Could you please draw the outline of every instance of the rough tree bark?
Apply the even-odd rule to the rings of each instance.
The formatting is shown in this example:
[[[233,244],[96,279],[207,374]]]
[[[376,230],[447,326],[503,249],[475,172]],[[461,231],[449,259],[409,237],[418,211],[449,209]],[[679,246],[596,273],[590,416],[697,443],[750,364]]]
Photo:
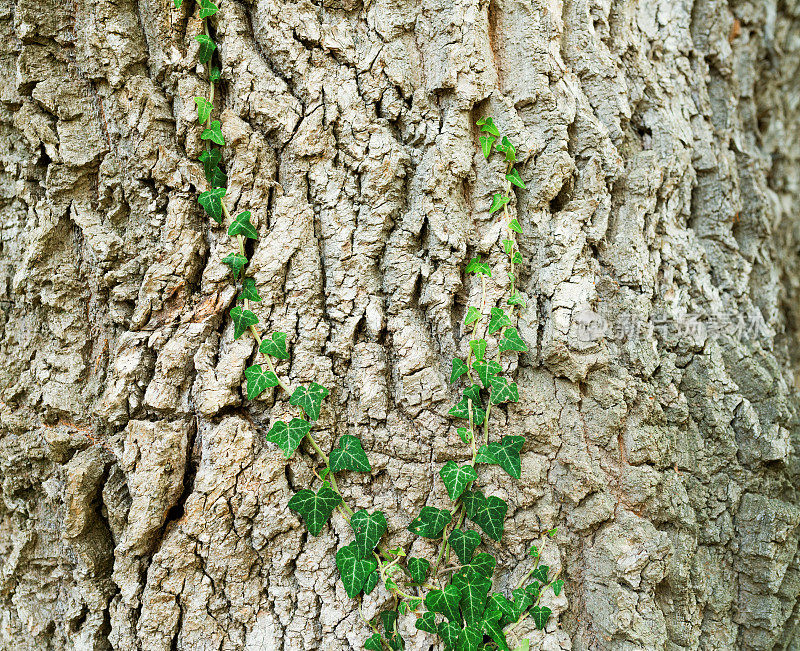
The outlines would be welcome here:
[[[461,449],[448,410],[457,394],[447,386],[448,361],[467,347],[462,314],[479,289],[463,279],[464,264],[475,253],[488,254],[502,278],[504,259],[488,204],[502,176],[499,163],[487,165],[477,148],[476,119],[488,114],[519,143],[528,190],[518,192],[514,207],[524,228],[522,288],[529,301],[518,326],[533,350],[519,359],[520,403],[497,414],[499,428],[526,435],[521,483],[489,470],[487,484],[512,502],[496,582],[501,589],[525,572],[525,549],[549,527],[560,527],[544,554],[567,582],[547,632],[533,635],[535,649],[798,649],[798,385],[800,324],[798,70],[800,63],[800,5],[793,0],[299,0],[223,1],[214,21],[222,66],[221,115],[233,207],[252,210],[262,239],[252,249],[262,325],[289,333],[293,357],[278,370],[292,383],[315,380],[333,389],[318,427],[323,447],[348,431],[361,437],[375,467],[371,476],[344,478],[344,490],[359,507],[381,507],[389,516],[392,545],[413,542],[405,527],[422,505],[446,499],[434,472]],[[360,649],[367,631],[339,582],[332,555],[348,534],[341,518],[314,539],[285,505],[293,489],[311,484],[311,467],[299,456],[287,464],[263,434],[289,407],[277,393],[245,402],[242,371],[255,354],[250,336],[234,341],[228,311],[235,293],[222,259],[231,243],[197,206],[200,141],[192,99],[205,84],[196,64],[197,7],[189,0],[177,11],[169,0],[3,0],[0,6],[0,179],[2,304],[0,358],[0,644],[3,649]],[[631,325],[586,338],[586,319]],[[685,328],[687,315],[706,315],[713,328]],[[386,595],[378,590],[362,604],[371,616]],[[419,632],[408,648],[430,649],[432,640]]]

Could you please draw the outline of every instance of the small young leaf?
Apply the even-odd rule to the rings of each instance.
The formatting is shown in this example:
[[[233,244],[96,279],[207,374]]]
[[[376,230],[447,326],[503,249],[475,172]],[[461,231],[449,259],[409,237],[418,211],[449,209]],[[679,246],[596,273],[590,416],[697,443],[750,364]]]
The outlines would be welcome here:
[[[195,97],[194,100],[197,105],[198,121],[202,125],[207,122],[211,114],[213,106],[205,97]]]
[[[517,219],[515,218],[509,222],[508,227],[511,230],[520,234],[522,233],[522,229]]]
[[[490,207],[490,214],[492,214],[503,208],[507,204],[510,202],[510,196],[506,196],[500,193],[495,193],[493,196],[492,203]]]
[[[483,575],[490,578],[492,577],[496,564],[496,559],[488,553],[479,553],[471,560],[470,567],[471,567]]]
[[[298,406],[302,408],[309,419],[313,421],[318,420],[322,402],[329,393],[328,389],[312,381],[311,386],[307,387],[302,385],[298,386],[290,398],[290,404],[294,406]]]
[[[516,162],[515,148],[513,144],[504,136],[501,141],[497,146],[498,151],[504,153],[506,157],[506,161],[512,163]]]
[[[487,160],[491,154],[492,148],[496,138],[491,136],[480,136],[479,139],[482,151]]]
[[[529,596],[532,602],[532,603],[536,603],[539,598],[541,590],[539,581],[534,581],[528,585],[524,588],[526,592]]]
[[[365,651],[383,651],[382,641],[382,637],[379,633],[375,633],[365,641],[364,646]]]
[[[486,605],[486,601],[492,584],[491,580],[476,570],[469,567],[458,572],[453,578],[453,583],[461,593],[460,605],[461,611],[467,624],[479,624]]]
[[[218,11],[218,7],[214,3],[209,0],[200,0],[200,7],[199,18],[204,19],[212,16]]]
[[[476,360],[473,364],[473,369],[476,371],[481,382],[485,388],[489,388],[490,384],[490,379],[502,371],[500,364],[496,360]]]
[[[174,5],[176,9],[178,9],[180,8],[182,4],[182,0],[174,0]]]
[[[498,442],[493,442],[488,444],[488,449],[492,456],[496,459],[496,463],[511,476],[519,480],[521,473],[521,466],[520,453],[525,441],[525,437],[509,435],[504,437]]]
[[[227,183],[227,176],[223,173],[218,164],[221,160],[222,156],[218,148],[204,150],[198,158],[203,164],[205,177],[212,189],[225,187]]]
[[[413,533],[426,538],[435,538],[439,537],[447,524],[451,521],[452,516],[449,510],[439,509],[434,507],[426,506],[421,509],[419,516],[409,525],[408,529]]]
[[[521,264],[523,261],[522,255],[519,251],[515,251],[512,256],[511,261],[514,264]]]
[[[502,242],[504,248],[504,252],[508,255],[512,253],[514,246],[514,240],[508,239],[504,239]]]
[[[215,120],[210,123],[209,129],[208,127],[202,132],[201,137],[202,140],[210,140],[216,144],[224,147],[225,141],[221,129],[221,124],[219,120]]]
[[[490,399],[492,404],[500,404],[504,402],[519,402],[519,395],[517,383],[510,382],[505,378],[494,376],[490,378],[491,392]]]
[[[474,385],[466,389],[463,396],[459,402],[451,408],[448,414],[456,418],[469,419],[469,406],[468,399],[472,398],[472,403],[473,411],[472,416],[474,425],[478,425],[482,424],[486,414],[484,410],[480,408],[479,395],[473,391],[476,386],[479,392],[480,385]]]
[[[244,278],[242,282],[242,293],[238,296],[237,301],[242,301],[247,300],[253,302],[259,302],[262,300],[257,291],[257,287],[253,278]]]
[[[332,472],[338,472],[344,470],[348,470],[362,472],[367,472],[371,471],[371,466],[360,441],[357,437],[345,434],[341,438],[339,442],[339,447],[332,450],[330,454],[330,466]]]
[[[429,633],[436,634],[437,630],[434,613],[432,611],[428,611],[416,620],[416,629],[424,631]]]
[[[376,511],[371,514],[364,510],[359,510],[351,516],[350,524],[355,533],[355,541],[356,547],[360,555],[365,558],[372,555],[372,553],[379,541],[386,531],[388,526],[385,515],[382,511]]]
[[[209,77],[210,81],[215,82],[221,78],[221,73],[219,68],[215,66],[212,66],[209,71]]]
[[[459,603],[461,599],[461,592],[455,585],[451,584],[440,590],[433,590],[428,593],[425,598],[425,604],[429,611],[444,615],[451,622],[456,622],[460,623],[461,617],[459,610]]]
[[[523,189],[526,187],[519,174],[516,169],[512,169],[511,172],[506,174],[504,177],[514,185]]]
[[[259,348],[259,349],[262,354],[271,356],[277,359],[289,359],[286,344],[287,335],[282,332],[276,332],[271,335],[271,338],[264,338]]]
[[[518,305],[522,307],[526,305],[519,291],[514,291],[508,300],[508,305],[513,306]]]
[[[339,494],[332,490],[329,483],[325,481],[319,492],[315,493],[309,489],[303,489],[297,492],[288,502],[288,507],[298,513],[303,519],[310,533],[315,536],[319,535],[325,523],[342,500]]]
[[[537,629],[543,630],[551,614],[551,609],[545,606],[534,606],[531,610],[531,616]]]
[[[452,368],[450,380],[451,385],[455,381],[469,370],[465,362],[459,358],[454,358],[452,362]]]
[[[263,369],[260,365],[256,364],[246,368],[244,372],[247,382],[247,396],[248,400],[253,400],[268,388],[279,385],[279,381],[276,375],[271,371]]]
[[[280,420],[275,423],[266,436],[268,441],[278,446],[282,451],[287,459],[290,458],[299,445],[302,440],[310,430],[312,424],[302,419],[294,418],[287,424]]]
[[[476,308],[472,306],[469,306],[467,312],[464,323],[467,327],[477,321],[481,318],[481,312]]]
[[[367,578],[364,585],[363,590],[365,594],[369,595],[377,585],[380,578],[380,573],[376,570],[371,573]]]
[[[536,580],[542,583],[542,584],[546,584],[548,581],[549,566],[545,565],[538,565],[535,569],[531,575],[531,578]]]
[[[451,500],[454,502],[458,499],[467,487],[469,483],[477,479],[477,474],[473,466],[467,464],[459,467],[454,461],[448,461],[442,468],[439,473],[445,486]]]
[[[212,219],[218,223],[222,222],[223,211],[222,206],[222,199],[226,193],[225,188],[215,188],[199,194],[198,201]]]
[[[229,237],[234,237],[240,234],[247,238],[254,239],[258,239],[258,234],[254,226],[250,223],[251,211],[244,211],[237,215],[230,225],[228,231]]]
[[[473,340],[469,342],[471,348],[476,359],[480,361],[484,359],[485,353],[487,347],[487,343],[485,339],[479,339],[477,340]]]
[[[341,576],[344,587],[348,597],[353,598],[359,594],[363,588],[369,576],[377,567],[377,562],[372,558],[361,558],[355,546],[351,544],[341,548],[336,555],[336,564]]]
[[[216,45],[210,37],[204,34],[195,36],[195,39],[200,45],[198,56],[199,61],[203,64],[207,63],[211,58],[216,47]]]
[[[486,117],[478,120],[476,124],[481,128],[481,132],[486,132],[496,137],[500,137],[500,134],[491,117]]]
[[[499,342],[499,348],[500,352],[511,351],[528,352],[528,346],[520,336],[517,329],[513,327],[507,327],[503,334],[503,338]]]
[[[249,327],[258,323],[258,318],[253,312],[237,306],[231,309],[230,314],[235,326],[234,335],[234,339],[239,339]]]
[[[430,568],[430,563],[427,559],[414,557],[409,557],[406,564],[409,573],[414,583],[421,584],[425,582]]]
[[[512,325],[512,321],[505,313],[502,308],[493,307],[491,310],[490,319],[487,330],[488,334],[493,334],[505,327]]]
[[[492,454],[490,449],[488,445],[481,445],[477,452],[476,457],[476,463],[497,464],[497,460]]]
[[[472,438],[472,433],[470,429],[465,427],[457,427],[457,432],[463,443],[469,444]]]
[[[549,537],[553,538],[556,536],[558,529],[558,527],[554,527],[554,528],[548,531],[547,533]]]
[[[529,550],[529,555],[530,555],[534,558],[538,558],[539,556],[539,551],[538,546],[534,545],[532,545]]]
[[[562,579],[558,579],[552,583],[552,587],[553,591],[556,596],[559,596],[562,590],[564,585],[564,581]]]
[[[476,531],[456,529],[450,535],[448,539],[450,545],[453,549],[463,565],[468,564],[472,559],[475,551],[481,541],[480,536]]]
[[[481,262],[480,257],[473,257],[468,264],[465,270],[465,273],[469,273],[480,274],[484,275],[491,276],[491,269],[488,262]]]
[[[244,256],[237,253],[231,253],[222,260],[223,263],[230,266],[234,276],[234,278],[238,278],[239,272],[248,264],[248,259]]]

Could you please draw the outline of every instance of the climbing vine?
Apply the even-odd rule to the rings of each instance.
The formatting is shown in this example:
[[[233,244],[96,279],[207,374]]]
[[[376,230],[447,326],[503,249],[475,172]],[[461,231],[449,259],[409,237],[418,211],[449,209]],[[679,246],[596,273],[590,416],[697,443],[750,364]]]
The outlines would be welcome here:
[[[299,490],[289,501],[287,507],[299,515],[311,535],[318,536],[336,511],[350,524],[354,540],[337,551],[335,560],[346,594],[353,599],[372,592],[380,582],[389,594],[389,606],[368,624],[372,631],[363,648],[374,651],[404,649],[397,619],[413,612],[416,628],[441,637],[447,650],[472,651],[495,649],[509,651],[509,635],[515,641],[517,627],[528,617],[539,630],[545,627],[552,610],[541,602],[549,591],[559,596],[564,583],[541,562],[538,547],[530,547],[531,568],[509,594],[492,590],[496,559],[486,551],[478,551],[485,538],[497,542],[502,539],[508,503],[481,490],[478,468],[492,463],[519,480],[524,437],[516,435],[492,436],[492,408],[519,400],[518,384],[503,375],[503,357],[526,352],[529,348],[514,325],[514,308],[525,306],[516,284],[515,266],[523,262],[516,238],[523,230],[509,211],[513,188],[526,189],[516,167],[516,149],[489,117],[478,120],[480,148],[487,159],[499,153],[504,157],[505,172],[502,190],[493,195],[489,214],[499,213],[507,234],[501,243],[508,258],[509,291],[506,308],[487,305],[487,279],[493,279],[491,266],[479,257],[472,258],[464,271],[481,279],[481,302],[467,307],[463,324],[470,336],[467,359],[453,359],[450,384],[463,383],[462,396],[448,414],[461,422],[456,430],[471,460],[464,464],[448,461],[438,473],[451,502],[449,509],[425,505],[407,527],[412,533],[438,543],[436,559],[408,556],[403,548],[387,549],[381,542],[389,527],[383,511],[351,510],[337,485],[336,475],[348,472],[370,473],[372,467],[358,437],[345,434],[327,455],[311,433],[329,389],[313,382],[293,389],[276,374],[275,361],[289,359],[286,333],[261,334],[251,305],[261,301],[254,279],[247,276],[246,239],[259,239],[248,210],[232,216],[226,201],[227,177],[220,165],[225,141],[219,120],[213,120],[216,83],[221,79],[220,69],[214,62],[217,47],[209,29],[209,21],[219,10],[211,0],[200,0],[199,12],[204,32],[194,37],[199,45],[197,56],[207,78],[207,96],[194,98],[205,148],[199,157],[208,187],[198,197],[199,203],[213,221],[226,225],[233,249],[224,259],[240,289],[236,306],[229,311],[236,340],[249,333],[258,345],[259,361],[245,369],[247,400],[253,400],[269,388],[280,387],[298,412],[288,423],[278,419],[265,437],[289,459],[305,439],[314,451],[318,487]],[[521,639],[516,650],[525,651],[530,643]]]

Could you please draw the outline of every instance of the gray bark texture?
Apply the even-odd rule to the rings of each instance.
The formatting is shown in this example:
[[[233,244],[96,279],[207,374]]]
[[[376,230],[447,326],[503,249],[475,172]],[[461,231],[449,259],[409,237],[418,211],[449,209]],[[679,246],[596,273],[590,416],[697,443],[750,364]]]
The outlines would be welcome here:
[[[291,385],[314,380],[332,389],[315,432],[326,450],[344,433],[358,434],[373,464],[372,474],[342,476],[342,489],[354,507],[383,509],[389,518],[388,544],[429,556],[435,548],[405,529],[422,506],[449,503],[437,472],[446,460],[469,458],[447,413],[458,394],[448,383],[450,359],[467,352],[464,309],[479,302],[481,284],[462,274],[470,256],[488,255],[495,271],[488,302],[498,306],[507,287],[500,226],[487,207],[503,180],[503,162],[481,155],[474,121],[489,114],[518,145],[526,191],[518,190],[512,207],[523,227],[521,288],[527,302],[517,325],[532,349],[512,363],[522,400],[493,413],[493,431],[525,435],[521,482],[492,466],[481,467],[482,487],[511,502],[494,587],[505,590],[529,570],[526,549],[535,543],[566,582],[545,632],[523,627],[534,649],[800,649],[799,475],[800,271],[800,2],[787,0],[224,0],[213,22],[222,72],[214,114],[222,120],[231,210],[251,210],[261,238],[249,248],[262,302],[254,306],[264,329],[288,332],[292,354],[277,370]],[[3,650],[360,650],[369,631],[339,581],[333,553],[352,536],[339,515],[315,538],[286,506],[292,492],[315,483],[307,453],[287,461],[264,437],[272,422],[292,412],[284,396],[271,389],[251,403],[245,400],[243,370],[256,356],[253,337],[233,338],[234,283],[222,259],[234,245],[196,204],[204,184],[193,96],[204,95],[206,71],[197,65],[198,7],[189,0],[177,11],[169,0],[0,0],[0,646]],[[406,616],[401,625],[412,650],[440,648]],[[389,597],[381,586],[360,604],[363,617],[373,617]],[[602,336],[584,336],[589,326],[606,323]]]

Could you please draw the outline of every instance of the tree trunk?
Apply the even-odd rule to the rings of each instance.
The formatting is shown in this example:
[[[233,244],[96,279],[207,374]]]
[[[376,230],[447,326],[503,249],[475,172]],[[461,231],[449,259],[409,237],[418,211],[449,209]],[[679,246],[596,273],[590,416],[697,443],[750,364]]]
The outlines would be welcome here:
[[[502,162],[483,160],[475,120],[488,115],[517,143],[526,190],[518,190],[512,208],[522,225],[521,288],[527,303],[517,326],[532,350],[518,358],[520,402],[494,415],[499,430],[526,436],[521,481],[489,468],[483,484],[511,502],[494,585],[508,588],[528,571],[527,548],[535,543],[566,582],[545,632],[523,627],[534,649],[797,649],[800,584],[798,473],[800,340],[799,112],[800,6],[793,0],[409,0],[223,1],[213,23],[223,75],[215,109],[222,122],[231,207],[251,211],[261,237],[249,253],[262,301],[254,307],[265,329],[288,332],[292,357],[277,370],[291,384],[316,381],[332,389],[316,431],[325,450],[346,432],[360,436],[373,464],[372,474],[345,476],[341,488],[353,505],[386,511],[390,544],[426,556],[433,548],[405,529],[420,508],[446,498],[437,470],[463,450],[448,412],[458,394],[448,383],[450,359],[468,350],[462,319],[481,287],[462,273],[472,255],[487,254],[495,270],[488,303],[497,305],[506,289],[501,234],[488,206],[503,178]],[[203,181],[194,97],[203,94],[205,71],[197,63],[198,6],[189,0],[176,10],[168,0],[5,0],[0,11],[2,66],[0,97],[2,331],[0,381],[0,646],[5,649],[260,650],[360,649],[370,631],[340,583],[333,555],[351,536],[341,516],[313,538],[286,503],[295,490],[315,483],[307,453],[287,460],[264,437],[271,423],[291,411],[285,397],[271,389],[252,402],[245,400],[243,370],[256,355],[252,336],[233,339],[234,284],[222,260],[232,241],[196,204]],[[435,648],[409,615],[401,623],[410,650]],[[370,619],[388,598],[382,586],[362,601],[361,614]]]

